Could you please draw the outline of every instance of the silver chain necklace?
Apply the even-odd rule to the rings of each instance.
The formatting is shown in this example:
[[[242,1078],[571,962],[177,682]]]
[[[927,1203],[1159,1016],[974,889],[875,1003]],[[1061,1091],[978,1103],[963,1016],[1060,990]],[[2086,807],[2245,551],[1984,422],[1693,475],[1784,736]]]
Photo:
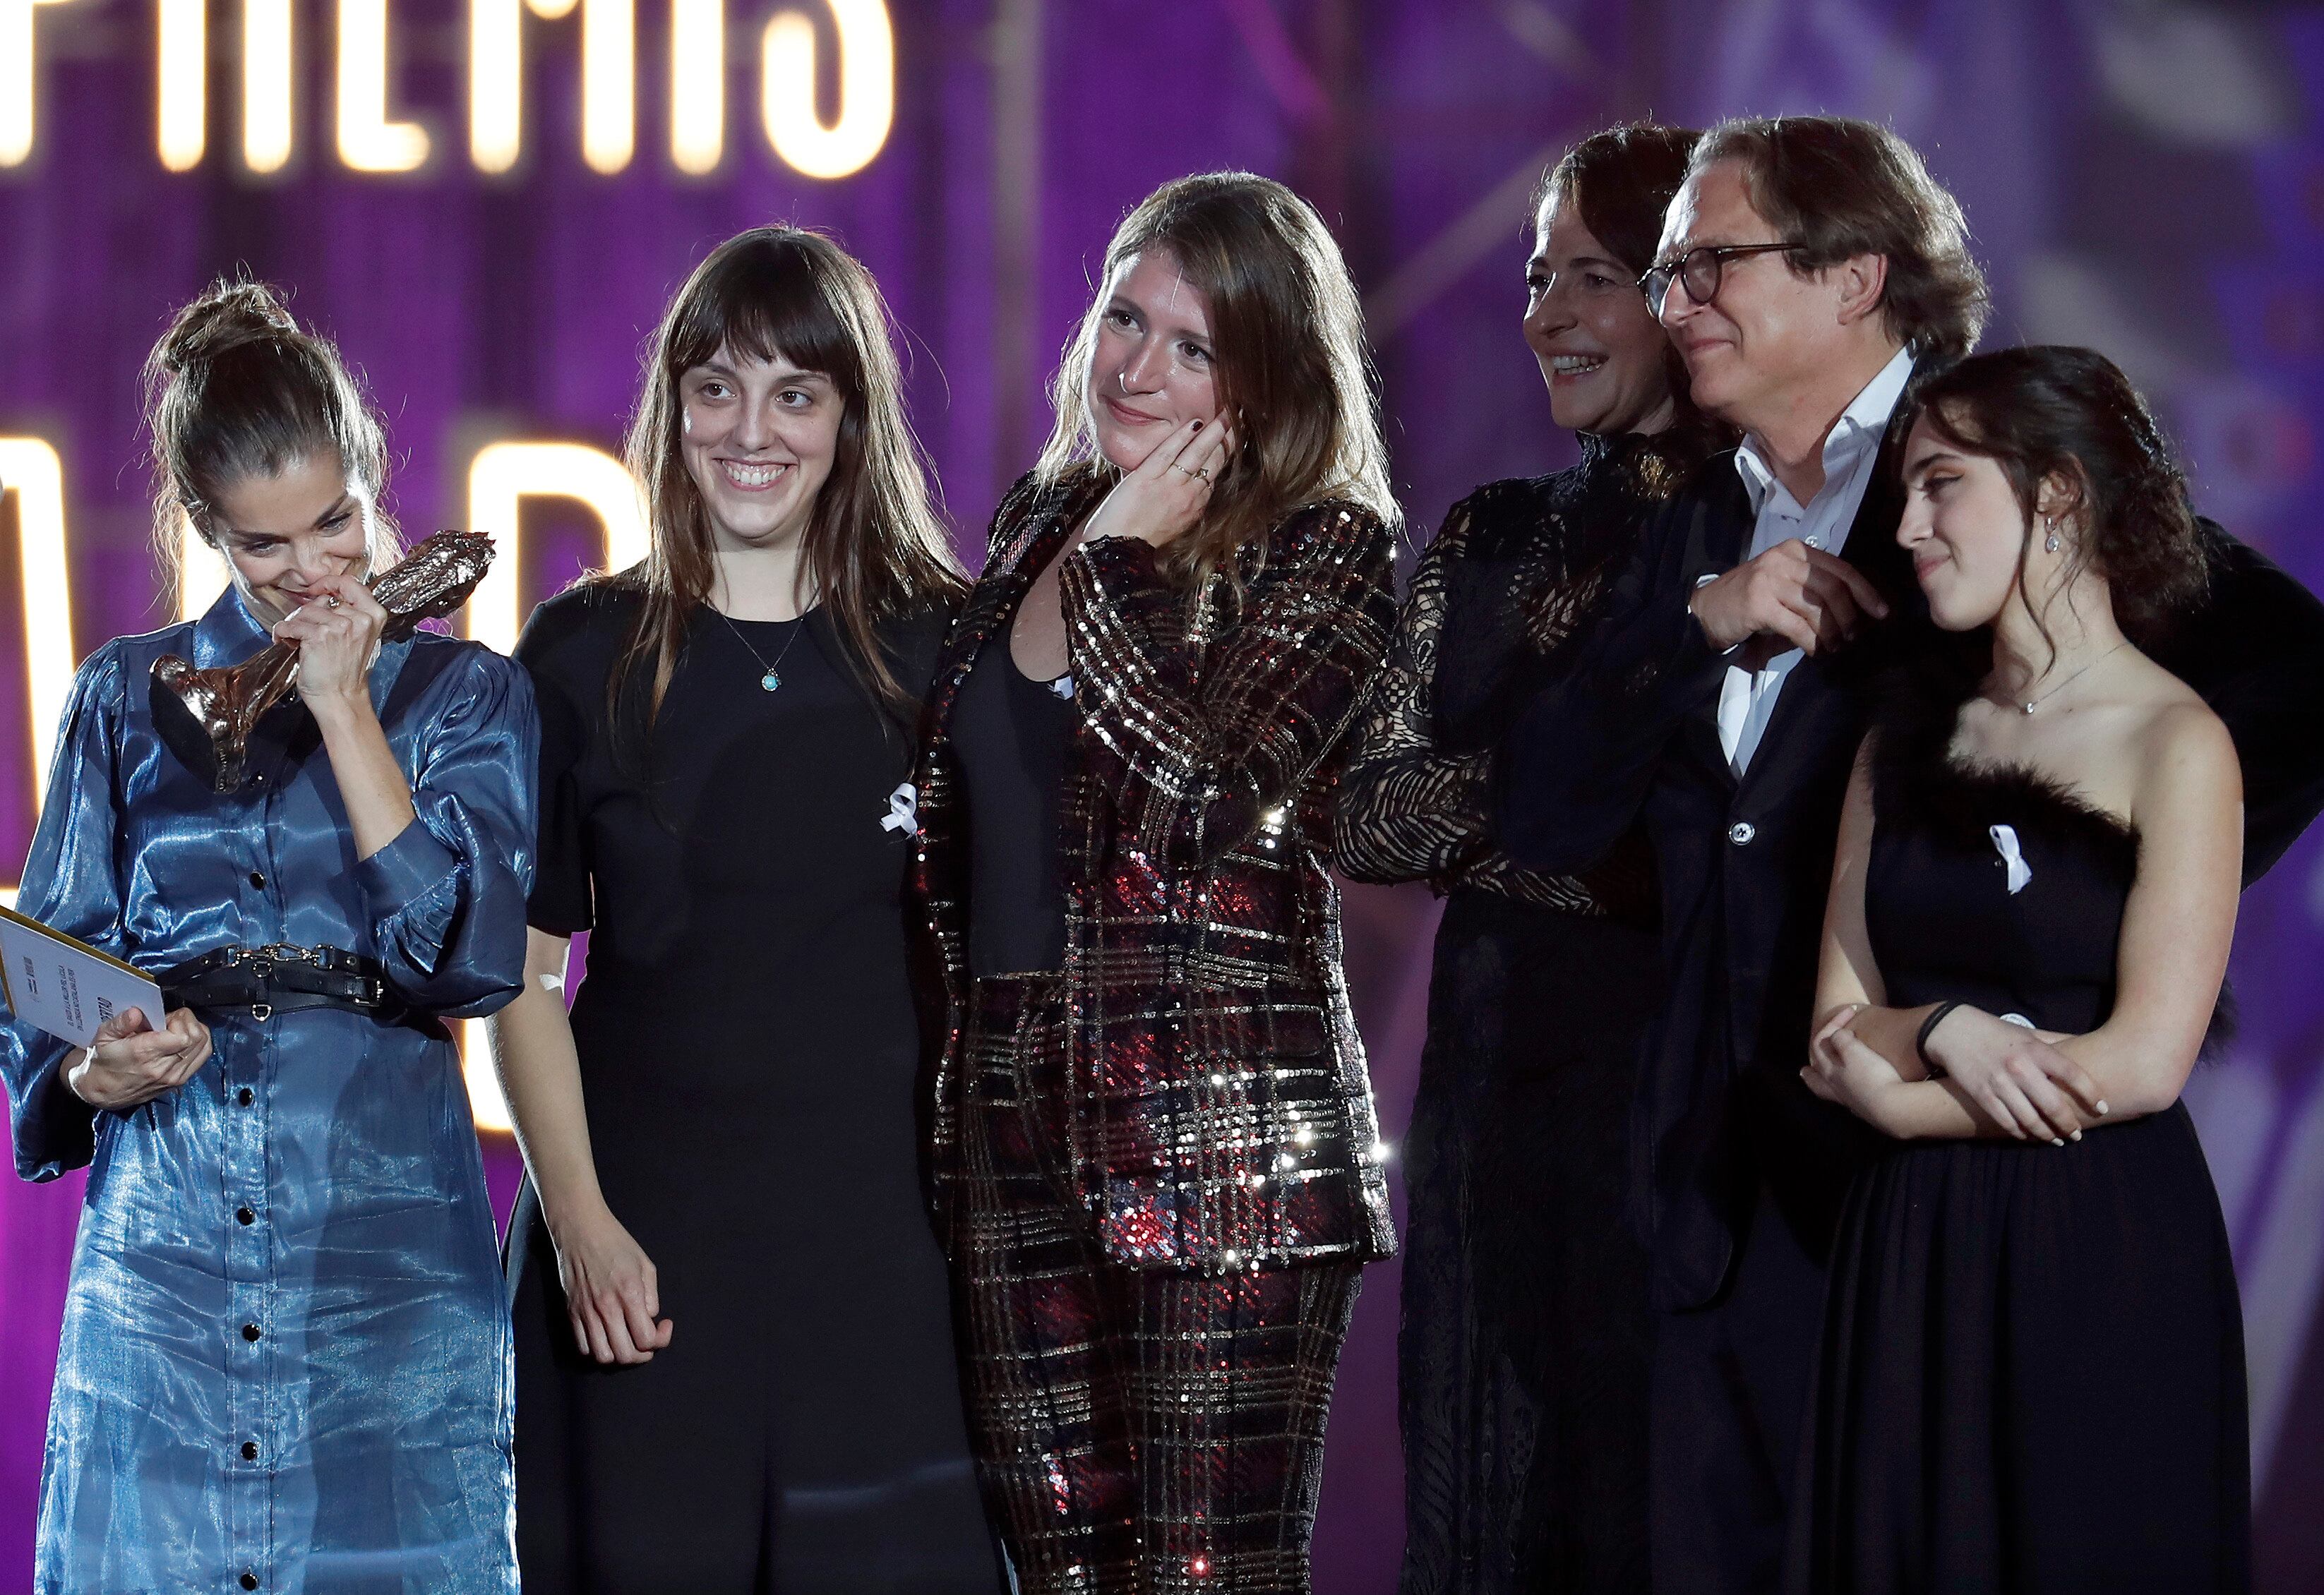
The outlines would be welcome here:
[[[714,608],[738,641],[759,664],[762,672],[759,683],[762,690],[770,693],[777,691],[783,684],[778,668],[804,631],[807,616],[805,611],[793,621],[794,630],[770,662],[755,648],[733,618]]]
[[[2128,640],[2125,639],[2105,652],[2089,661],[2055,686],[2034,697],[2016,704],[2023,715],[2030,716],[2043,703],[2127,644]]]

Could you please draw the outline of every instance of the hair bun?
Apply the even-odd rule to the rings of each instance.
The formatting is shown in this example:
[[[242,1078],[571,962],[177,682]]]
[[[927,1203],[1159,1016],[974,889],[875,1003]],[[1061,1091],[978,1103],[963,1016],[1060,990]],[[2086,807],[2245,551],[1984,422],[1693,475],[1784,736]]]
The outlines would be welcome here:
[[[299,335],[297,322],[274,290],[261,282],[221,279],[180,312],[154,352],[154,364],[165,373],[176,375],[196,364],[211,361],[237,347]]]

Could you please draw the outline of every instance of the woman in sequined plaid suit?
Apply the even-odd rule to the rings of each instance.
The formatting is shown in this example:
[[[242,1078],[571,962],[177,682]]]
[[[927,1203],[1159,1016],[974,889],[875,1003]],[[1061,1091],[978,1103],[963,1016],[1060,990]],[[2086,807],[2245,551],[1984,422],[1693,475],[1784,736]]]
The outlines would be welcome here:
[[[1324,860],[1341,746],[1394,627],[1391,502],[1353,290],[1332,238],[1308,206],[1274,181],[1231,173],[1170,183],[1130,213],[1109,248],[1102,287],[1057,377],[1059,427],[1041,461],[997,512],[982,576],[945,647],[924,725],[918,816],[940,1047],[931,1118],[933,1191],[964,1332],[972,1437],[986,1496],[1026,1591],[1305,1590],[1325,1408],[1361,1265],[1394,1245],[1369,1083],[1342,975],[1336,895]]]

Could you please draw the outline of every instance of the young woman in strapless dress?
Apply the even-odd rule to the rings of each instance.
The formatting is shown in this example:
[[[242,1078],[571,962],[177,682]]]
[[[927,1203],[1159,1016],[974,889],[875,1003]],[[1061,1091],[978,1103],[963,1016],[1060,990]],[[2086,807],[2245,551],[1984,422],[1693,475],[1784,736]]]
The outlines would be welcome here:
[[[2218,1200],[2181,1093],[2214,1021],[2236,914],[2242,852],[2242,781],[2229,733],[2199,696],[2146,652],[2205,592],[2207,562],[2181,478],[2144,405],[2114,365],[2087,350],[2027,347],[1968,359],[1923,390],[1903,461],[1909,503],[1899,531],[1935,620],[1959,651],[1926,660],[1876,721],[1847,801],[1827,918],[1809,1084],[1895,1139],[1852,1187],[1833,1264],[1787,1581],[1794,1591],[2234,1591],[2249,1586],[2247,1427],[2239,1301]]]

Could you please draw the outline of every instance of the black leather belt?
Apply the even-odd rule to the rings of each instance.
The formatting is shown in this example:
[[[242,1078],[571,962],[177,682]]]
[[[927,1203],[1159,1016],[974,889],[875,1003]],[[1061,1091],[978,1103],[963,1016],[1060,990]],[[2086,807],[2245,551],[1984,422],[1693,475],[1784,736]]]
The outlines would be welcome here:
[[[392,993],[378,961],[330,946],[305,947],[280,944],[254,948],[228,945],[163,971],[157,978],[168,1006],[203,1010],[247,1009],[254,1019],[263,1021],[277,1013],[327,1006],[364,1013],[392,1024],[413,1017],[407,1006]]]

